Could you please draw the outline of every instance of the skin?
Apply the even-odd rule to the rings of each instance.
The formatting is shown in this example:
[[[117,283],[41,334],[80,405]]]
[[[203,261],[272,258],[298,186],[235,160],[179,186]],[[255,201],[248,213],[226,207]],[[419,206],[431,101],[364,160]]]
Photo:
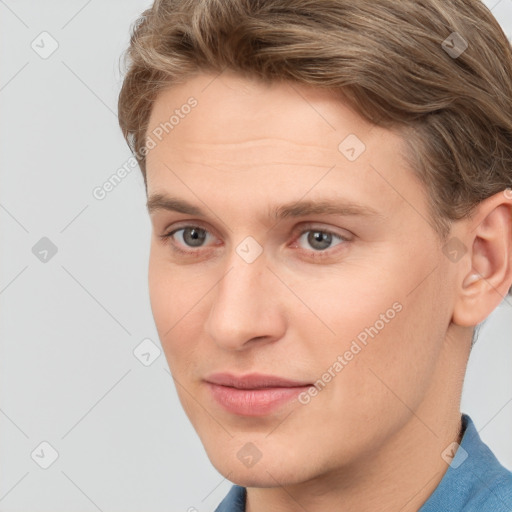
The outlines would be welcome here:
[[[399,134],[369,124],[328,91],[282,82],[266,85],[226,71],[217,77],[202,73],[159,94],[152,111],[148,134],[193,95],[199,104],[147,154],[147,187],[153,228],[149,272],[150,297],[155,322],[182,405],[216,469],[234,483],[248,487],[247,511],[415,511],[428,499],[448,467],[440,454],[453,442],[459,440],[461,391],[474,325],[486,318],[502,299],[511,284],[511,198],[501,192],[481,203],[474,215],[453,224],[451,232],[468,250],[455,264],[443,252],[443,243],[430,224],[426,191],[402,157],[403,145]],[[265,417],[246,417],[228,413],[213,399],[203,379],[214,372],[263,373],[312,383],[318,380],[365,328],[371,326],[397,302],[402,309],[306,406],[295,400]],[[325,200],[343,201],[376,210],[374,215],[312,214],[278,220],[268,215],[271,207],[301,200]],[[205,215],[179,213],[150,202],[157,193],[185,200],[203,210]],[[350,134],[356,134],[367,149],[352,163],[337,148]],[[250,264],[235,251],[247,236],[254,237],[264,252]],[[170,231],[190,226],[208,231],[203,246],[191,247],[183,230],[163,239]],[[249,442],[258,448],[262,458],[250,468],[241,463],[236,453]],[[307,235],[324,229],[335,234],[321,251]],[[192,251],[184,255],[175,248]]]

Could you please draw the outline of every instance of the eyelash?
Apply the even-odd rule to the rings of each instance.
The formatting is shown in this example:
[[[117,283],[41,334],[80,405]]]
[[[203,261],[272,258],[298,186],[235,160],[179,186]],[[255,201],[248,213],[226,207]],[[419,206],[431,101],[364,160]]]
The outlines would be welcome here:
[[[350,240],[328,229],[314,227],[314,226],[309,225],[302,228],[295,237],[293,244],[298,243],[301,237],[308,232],[318,232],[329,235],[336,239],[340,240],[340,243],[333,247],[330,247],[324,250],[314,250],[298,249],[302,252],[307,252],[309,257],[313,259],[320,259],[331,256],[331,250],[339,245],[343,245]],[[159,236],[166,244],[170,245],[173,251],[179,254],[189,256],[195,256],[199,255],[201,249],[205,249],[202,247],[198,247],[197,250],[184,250],[174,243],[172,241],[173,236],[178,232],[189,228],[197,228],[204,231],[208,234],[212,235],[207,229],[199,225],[183,225],[167,233]]]

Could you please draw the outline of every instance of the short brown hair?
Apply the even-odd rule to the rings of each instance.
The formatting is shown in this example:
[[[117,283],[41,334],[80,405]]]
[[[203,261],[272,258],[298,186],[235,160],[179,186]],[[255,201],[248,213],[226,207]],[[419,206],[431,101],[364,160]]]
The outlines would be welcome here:
[[[145,155],[146,133],[153,103],[162,89],[185,81],[200,72],[221,72],[226,69],[266,81],[287,80],[340,92],[352,108],[371,123],[399,131],[406,144],[408,162],[428,189],[433,224],[441,236],[447,236],[450,221],[467,216],[480,201],[512,186],[512,49],[509,41],[488,8],[479,0],[157,0],[132,26],[130,45],[125,56],[129,64],[119,98],[119,120],[121,128],[146,180]],[[463,48],[461,55],[450,53],[449,48]]]

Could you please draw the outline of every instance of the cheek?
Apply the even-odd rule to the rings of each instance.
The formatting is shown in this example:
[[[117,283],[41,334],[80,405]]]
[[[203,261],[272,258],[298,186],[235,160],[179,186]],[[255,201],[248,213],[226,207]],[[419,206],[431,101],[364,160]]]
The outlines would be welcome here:
[[[190,310],[194,295],[192,288],[184,285],[181,281],[180,275],[160,253],[161,251],[152,249],[150,254],[148,284],[152,312],[156,327],[163,347],[167,355],[169,351],[173,351],[176,344],[171,342],[176,338],[176,333],[180,331],[186,323],[187,310]]]
[[[156,326],[162,343],[164,342],[163,335],[172,327],[176,313],[174,289],[170,269],[165,264],[164,260],[152,246],[150,254],[148,280],[151,307]]]
[[[331,347],[337,351],[348,349],[352,340],[359,339],[363,345],[371,339],[384,337],[386,332],[399,321],[403,298],[402,288],[406,288],[396,279],[385,277],[394,274],[390,271],[382,272],[377,261],[372,261],[363,265],[347,265],[313,280],[295,282],[294,291],[306,308],[299,303],[290,311],[296,311],[295,320],[311,331],[316,331],[315,342],[317,346],[321,334],[322,347]]]
[[[194,368],[197,363],[198,340],[202,339],[201,332],[205,314],[204,307],[205,295],[212,285],[211,280],[196,271],[184,269],[171,265],[161,250],[152,248],[150,255],[148,281],[151,306],[153,316],[160,340],[171,371],[178,379],[185,370],[188,374],[194,374]]]
[[[334,300],[335,290],[331,289],[332,300],[325,299],[322,319],[336,332],[336,336],[329,334],[322,341],[318,335],[319,329],[314,317],[296,314],[297,329],[307,348],[305,359],[310,360],[314,377],[326,383],[324,389],[301,410],[303,423],[312,426],[309,430],[323,432],[325,446],[335,446],[341,431],[351,438],[350,446],[341,448],[356,456],[357,450],[374,446],[406,422],[411,415],[410,410],[416,410],[428,392],[442,343],[442,328],[434,319],[439,307],[430,299],[435,295],[435,287],[422,289],[408,296],[410,288],[404,284],[402,292],[400,286],[358,288],[357,294],[353,289],[345,298]],[[326,410],[332,420],[333,429],[325,428]],[[339,361],[338,356],[342,356],[343,369],[334,365]],[[309,299],[304,295],[305,303]]]
[[[410,294],[408,290],[397,297],[401,309],[386,325],[375,321],[375,313],[380,314],[382,308],[387,306],[386,302],[380,304],[380,308],[373,310],[373,318],[368,318],[363,333],[373,332],[375,336],[368,336],[367,344],[361,352],[358,369],[353,368],[352,379],[347,388],[360,397],[363,409],[369,410],[373,407],[380,408],[382,414],[392,414],[398,417],[407,413],[406,403],[408,408],[415,410],[429,391],[443,344],[446,328],[443,317],[446,313],[442,311],[441,301],[436,301],[440,289],[434,280],[430,283]]]
[[[305,283],[295,290],[310,310],[297,309],[292,324],[296,325],[297,336],[304,341],[308,359],[314,363],[315,376],[319,378],[330,370],[344,377],[336,380],[339,384],[334,392],[342,403],[351,402],[350,397],[358,396],[361,403],[379,401],[384,395],[388,400],[392,399],[386,384],[399,395],[415,404],[426,390],[438,356],[446,326],[443,317],[443,301],[438,298],[441,287],[438,276],[434,275],[421,286],[414,289],[417,285],[417,275],[424,275],[427,265],[420,262],[409,272],[403,272],[400,262],[396,256],[391,259],[389,266],[385,268],[385,261],[359,270],[355,267],[342,276],[331,276],[314,284]],[[343,357],[342,370],[339,365],[334,367],[339,355]]]
[[[163,248],[156,247],[154,242],[150,250],[148,281],[151,306],[155,322],[160,334],[165,333],[174,328],[199,301],[204,293],[206,284],[199,274],[186,268],[181,268],[171,263]]]
[[[199,286],[197,280],[189,282],[190,277],[185,277],[186,273],[170,265],[164,260],[151,257],[149,271],[149,289],[152,312],[159,337],[168,366],[173,378],[178,398],[185,413],[196,428],[206,420],[203,408],[198,406],[196,395],[196,379],[202,376],[201,371],[201,361],[204,357],[198,340],[202,339],[201,333],[204,317],[204,304],[201,300],[208,288]],[[213,430],[215,426],[210,426],[207,430]]]

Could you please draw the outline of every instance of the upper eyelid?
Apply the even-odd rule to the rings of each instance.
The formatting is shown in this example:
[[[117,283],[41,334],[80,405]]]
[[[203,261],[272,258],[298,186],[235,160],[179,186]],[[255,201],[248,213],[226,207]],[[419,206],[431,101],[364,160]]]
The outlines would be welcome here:
[[[167,227],[164,231],[164,236],[169,235],[174,232],[178,231],[182,229],[191,228],[198,228],[202,229],[206,231],[210,234],[216,236],[215,231],[204,225],[199,221],[193,223],[189,222],[183,221],[184,223],[180,225],[180,223],[175,223],[171,226]]]

